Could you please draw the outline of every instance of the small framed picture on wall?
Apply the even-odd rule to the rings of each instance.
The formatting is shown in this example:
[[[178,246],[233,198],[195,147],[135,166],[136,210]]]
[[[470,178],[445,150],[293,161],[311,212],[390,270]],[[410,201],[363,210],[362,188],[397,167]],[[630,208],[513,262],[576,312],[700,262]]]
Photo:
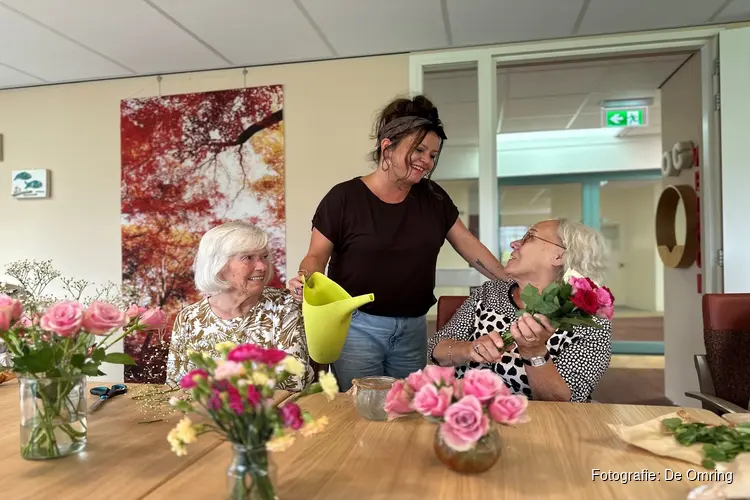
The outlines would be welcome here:
[[[45,198],[49,198],[49,185],[50,175],[48,169],[29,169],[25,170],[11,171],[12,179],[12,196],[18,199]]]

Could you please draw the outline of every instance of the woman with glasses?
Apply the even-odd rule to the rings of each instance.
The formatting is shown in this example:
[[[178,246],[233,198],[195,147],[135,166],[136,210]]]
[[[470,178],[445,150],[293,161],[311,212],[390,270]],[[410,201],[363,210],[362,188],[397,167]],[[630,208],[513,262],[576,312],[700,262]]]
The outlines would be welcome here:
[[[585,402],[589,400],[601,377],[608,367],[611,357],[611,324],[607,319],[593,318],[601,327],[576,326],[569,331],[555,331],[544,316],[539,315],[535,318],[525,314],[516,320],[516,311],[523,308],[520,293],[529,283],[541,290],[569,270],[575,270],[599,284],[603,284],[606,256],[605,241],[599,232],[582,224],[564,219],[542,221],[531,227],[523,238],[510,244],[513,250],[505,269],[510,278],[490,281],[475,289],[449,322],[430,339],[427,349],[433,362],[442,366],[455,366],[459,379],[470,368],[487,368],[499,374],[513,393],[521,393],[536,400]],[[509,330],[516,343],[504,349],[501,334]]]

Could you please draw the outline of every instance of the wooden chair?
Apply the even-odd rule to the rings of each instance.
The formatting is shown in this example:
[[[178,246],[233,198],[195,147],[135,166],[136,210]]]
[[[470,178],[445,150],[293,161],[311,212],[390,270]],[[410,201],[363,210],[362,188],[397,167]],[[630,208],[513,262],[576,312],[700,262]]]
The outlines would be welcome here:
[[[450,320],[458,309],[469,296],[441,296],[438,300],[436,327],[438,331]]]
[[[727,413],[748,413],[750,402],[750,369],[748,369],[750,348],[750,294],[705,294],[702,299],[705,354],[694,355],[694,359],[699,381],[699,392],[687,391],[686,396],[699,400],[704,408],[721,415]]]

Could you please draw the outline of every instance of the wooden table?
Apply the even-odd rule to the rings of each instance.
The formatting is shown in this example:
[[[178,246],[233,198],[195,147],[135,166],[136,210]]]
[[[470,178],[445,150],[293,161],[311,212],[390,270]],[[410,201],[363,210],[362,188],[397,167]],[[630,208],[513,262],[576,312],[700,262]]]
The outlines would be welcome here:
[[[531,402],[529,409],[532,422],[513,428],[501,426],[502,456],[492,470],[477,476],[460,475],[445,468],[435,456],[431,446],[436,428],[418,415],[389,422],[371,422],[359,418],[349,396],[341,395],[331,403],[320,394],[298,401],[316,416],[327,415],[330,421],[326,432],[308,438],[302,437],[287,451],[274,454],[278,477],[277,486],[280,499],[398,499],[549,498],[582,499],[635,498],[639,500],[668,498],[685,499],[688,491],[702,484],[685,480],[668,482],[664,480],[665,468],[685,473],[694,466],[676,460],[664,459],[625,445],[608,428],[606,423],[636,424],[677,410],[672,407]],[[17,499],[199,499],[225,498],[226,492],[226,471],[231,459],[231,447],[208,433],[188,447],[188,456],[176,457],[171,451],[165,437],[177,420],[139,425],[143,418],[135,402],[126,395],[115,398],[89,417],[88,449],[79,455],[43,462],[24,461],[19,454],[18,383],[12,382],[0,386],[0,498]],[[631,473],[645,469],[660,473],[662,481],[621,483],[592,480],[593,469]],[[708,421],[722,421],[705,410],[689,409],[690,414]],[[289,393],[280,393],[276,401],[284,400]]]
[[[309,438],[301,438],[287,451],[274,454],[278,477],[277,489],[280,499],[363,499],[374,500],[522,498],[599,499],[620,498],[655,499],[685,499],[689,491],[702,483],[684,480],[667,482],[664,477],[665,468],[685,473],[694,466],[683,462],[658,457],[625,444],[613,435],[606,423],[633,425],[675,411],[674,407],[531,402],[529,410],[532,422],[513,428],[501,427],[503,446],[501,459],[489,472],[475,476],[461,475],[447,469],[437,460],[432,447],[436,427],[420,417],[409,417],[386,423],[366,421],[358,416],[349,397],[342,395],[332,403],[327,402],[321,394],[302,399],[299,404],[317,416],[327,414],[331,422],[326,432]],[[224,487],[225,471],[231,460],[231,450],[229,444],[221,444],[169,481],[164,483],[145,497],[151,499],[186,498],[186,493],[197,499],[220,498]],[[591,480],[594,468],[604,471],[635,472],[645,469],[660,473],[661,481],[620,483]],[[707,421],[722,422],[718,417],[704,410],[689,409],[688,412]]]
[[[190,445],[187,456],[177,457],[171,450],[165,436],[180,418],[179,413],[166,421],[151,423],[141,423],[145,418],[138,404],[127,395],[117,397],[105,403],[99,410],[88,417],[87,450],[76,455],[48,461],[28,461],[21,458],[19,423],[19,383],[14,380],[0,385],[0,498],[17,500],[26,499],[73,500],[115,498],[119,500],[139,499],[193,465],[222,442],[213,434],[204,435],[195,443]],[[290,395],[285,391],[280,391],[274,399],[281,402]],[[223,473],[217,482],[223,487]],[[97,398],[89,395],[92,403]],[[89,386],[105,385],[100,382]]]

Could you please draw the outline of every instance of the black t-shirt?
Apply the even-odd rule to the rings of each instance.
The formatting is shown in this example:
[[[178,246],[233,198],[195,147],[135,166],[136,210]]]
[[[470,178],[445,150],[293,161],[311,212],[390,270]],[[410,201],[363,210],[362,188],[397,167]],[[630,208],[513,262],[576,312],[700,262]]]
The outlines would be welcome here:
[[[423,180],[413,186],[404,201],[394,204],[383,202],[358,177],[334,186],[321,201],[313,218],[313,226],[334,244],[334,248],[328,267],[328,276],[353,296],[374,293],[374,301],[359,309],[369,314],[393,317],[418,317],[426,314],[436,301],[434,293],[437,258],[448,232],[458,219],[459,212],[449,195],[433,181]]]

